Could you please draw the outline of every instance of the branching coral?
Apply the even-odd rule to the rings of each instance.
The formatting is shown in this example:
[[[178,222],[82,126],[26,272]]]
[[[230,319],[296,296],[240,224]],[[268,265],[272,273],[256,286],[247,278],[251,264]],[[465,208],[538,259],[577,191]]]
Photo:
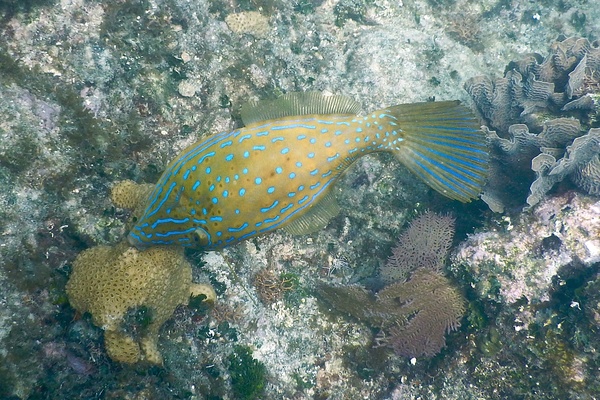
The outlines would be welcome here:
[[[556,183],[568,177],[582,190],[592,193],[599,188],[594,182],[598,177],[598,159],[589,155],[598,152],[594,119],[598,113],[600,93],[600,46],[582,38],[570,38],[557,41],[551,46],[549,55],[544,58],[537,54],[531,54],[509,64],[504,77],[494,80],[484,76],[472,78],[465,85],[487,125],[496,131],[487,130],[493,151],[490,179],[482,197],[494,211],[502,212],[506,205],[515,205],[515,193],[522,189],[512,186],[511,180],[531,180],[535,174],[537,178],[530,188],[530,193],[526,200],[530,206],[537,204]],[[574,139],[587,137],[575,143]]]

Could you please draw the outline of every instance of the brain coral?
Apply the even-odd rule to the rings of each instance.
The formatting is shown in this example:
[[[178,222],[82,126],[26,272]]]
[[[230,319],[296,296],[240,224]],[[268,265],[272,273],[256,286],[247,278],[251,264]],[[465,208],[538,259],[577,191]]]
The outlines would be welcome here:
[[[108,354],[114,360],[127,363],[133,363],[143,360],[157,364],[162,364],[162,358],[157,348],[158,332],[163,323],[170,317],[179,304],[187,305],[191,296],[205,295],[207,300],[214,301],[216,297],[214,290],[210,285],[192,283],[192,266],[185,260],[182,248],[170,247],[157,247],[139,251],[123,242],[115,246],[97,246],[80,253],[73,264],[73,270],[66,288],[71,305],[81,313],[87,312],[91,313],[94,324],[105,330],[105,343]],[[137,200],[141,198],[140,191],[148,191],[147,185],[138,185],[126,180],[113,188],[112,197],[117,205],[125,205],[135,208]]]

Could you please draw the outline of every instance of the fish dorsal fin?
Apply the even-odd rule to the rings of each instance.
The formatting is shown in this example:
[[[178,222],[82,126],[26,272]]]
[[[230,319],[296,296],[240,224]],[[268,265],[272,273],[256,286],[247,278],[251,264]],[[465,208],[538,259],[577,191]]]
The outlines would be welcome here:
[[[283,227],[283,230],[293,235],[302,235],[311,233],[320,230],[325,227],[330,220],[338,214],[340,209],[333,193],[330,192],[325,195],[323,199],[312,205],[312,207],[299,217]]]
[[[241,109],[241,114],[242,120],[246,126],[260,121],[276,119],[292,116],[320,114],[347,114],[356,115],[361,109],[360,104],[350,98],[340,95],[326,95],[319,92],[295,92],[286,94],[274,100],[268,100],[252,101],[243,105]]]

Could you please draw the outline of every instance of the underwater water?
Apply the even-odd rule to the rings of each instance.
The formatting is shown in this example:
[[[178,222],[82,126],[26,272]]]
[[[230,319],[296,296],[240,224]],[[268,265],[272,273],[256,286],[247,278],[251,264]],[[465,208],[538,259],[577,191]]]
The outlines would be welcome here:
[[[600,2],[593,0],[535,2],[448,0],[273,0],[126,0],[107,2],[94,0],[0,0],[0,398],[17,399],[592,399],[600,397],[600,155]],[[213,212],[215,230],[190,228],[200,248],[131,246],[126,237],[158,205],[173,209],[154,186],[188,145],[211,142],[219,132],[238,132],[255,115],[268,115],[281,101],[297,91],[344,96],[344,107],[317,108],[334,119],[358,111],[360,118],[397,104],[458,100],[472,112],[489,156],[477,160],[466,149],[468,168],[486,164],[485,184],[474,178],[477,195],[470,203],[450,199],[412,164],[389,153],[369,154],[343,163],[326,199],[303,211],[305,222],[255,235],[231,215],[259,215],[275,210],[281,199],[264,204],[236,186],[236,200],[219,209],[234,190],[227,186],[218,198],[198,198],[197,214]],[[273,153],[287,154],[279,147],[246,166],[278,171],[290,166],[275,163]],[[222,163],[219,178],[205,187],[240,180]],[[269,100],[269,110],[249,115],[244,103]],[[240,242],[226,247],[215,237],[228,230]],[[186,218],[165,210],[162,220],[180,224]],[[252,184],[278,194],[263,176]],[[308,136],[329,149],[331,140]],[[278,216],[268,215],[251,223],[260,224]],[[316,190],[330,181],[309,182]],[[244,151],[222,154],[235,160]],[[296,197],[296,189],[286,189],[285,196]],[[440,125],[428,126],[437,135]]]

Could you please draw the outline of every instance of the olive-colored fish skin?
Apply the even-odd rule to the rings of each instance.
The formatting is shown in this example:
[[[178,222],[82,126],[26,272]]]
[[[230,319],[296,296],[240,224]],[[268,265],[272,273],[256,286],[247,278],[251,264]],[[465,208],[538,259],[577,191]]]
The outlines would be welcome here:
[[[440,102],[397,106],[373,112],[366,116],[346,115],[301,115],[258,122],[232,132],[223,132],[191,145],[170,163],[148,199],[144,213],[128,236],[130,243],[139,248],[155,245],[178,245],[215,250],[285,226],[300,218],[326,196],[341,173],[357,159],[368,153],[386,151],[395,153],[400,161],[434,188],[451,198],[466,202],[478,195],[485,179],[487,160],[486,142],[475,119],[467,109],[456,102]]]

